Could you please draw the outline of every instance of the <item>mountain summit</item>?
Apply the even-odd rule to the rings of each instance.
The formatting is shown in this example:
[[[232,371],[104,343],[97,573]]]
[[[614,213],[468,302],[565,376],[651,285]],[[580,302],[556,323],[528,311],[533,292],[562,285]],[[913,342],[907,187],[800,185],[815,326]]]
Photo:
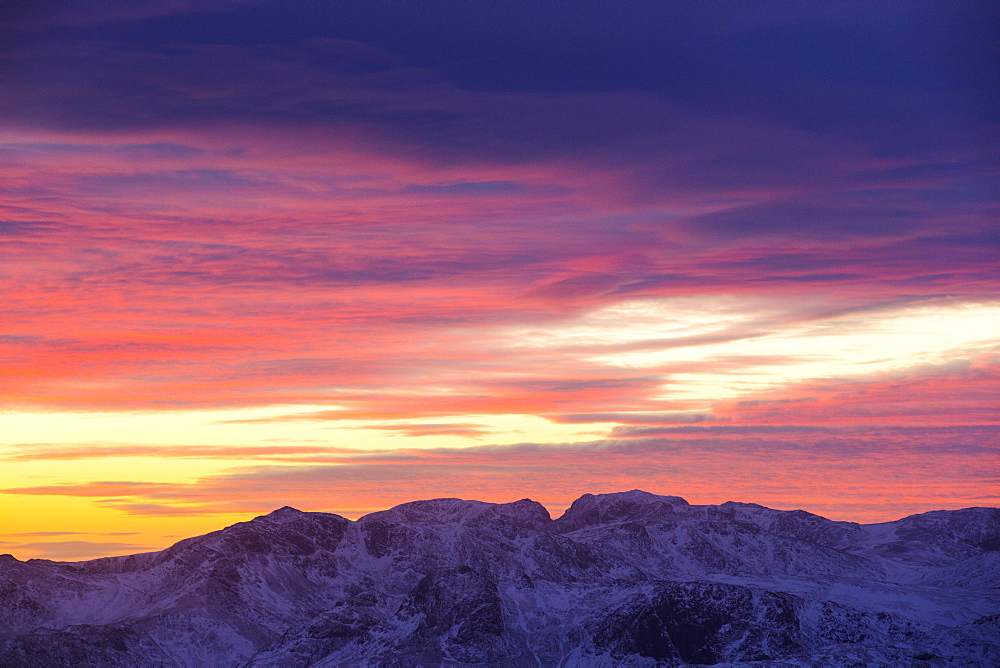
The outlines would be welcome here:
[[[752,504],[691,505],[682,498],[634,491],[580,497],[558,520],[531,499],[502,504],[454,499],[417,500],[352,522],[336,515],[284,509],[155,552],[70,563],[0,557],[0,666],[265,666],[410,665],[589,666],[710,664],[724,663],[997,665],[1000,658],[1000,508],[931,512],[873,526],[831,521],[803,511],[779,511]]]

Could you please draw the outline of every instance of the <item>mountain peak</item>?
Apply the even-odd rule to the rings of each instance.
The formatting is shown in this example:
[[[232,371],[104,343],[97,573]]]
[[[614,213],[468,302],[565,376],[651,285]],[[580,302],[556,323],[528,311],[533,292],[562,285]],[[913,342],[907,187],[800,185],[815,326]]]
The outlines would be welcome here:
[[[264,520],[272,522],[287,522],[307,515],[307,513],[287,505],[270,512],[271,513],[255,518],[257,520]]]
[[[497,504],[473,500],[469,500],[449,497],[433,499],[412,501],[395,506],[387,510],[369,514],[359,520],[377,519],[384,520],[395,520],[423,524],[461,523],[479,515],[488,509],[496,506]]]
[[[556,522],[561,531],[572,531],[589,525],[610,524],[633,520],[657,518],[673,512],[675,508],[689,506],[688,502],[681,497],[656,495],[642,490],[634,489],[630,491],[596,495],[587,493],[578,498]]]
[[[614,494],[584,494],[557,520],[530,498],[501,504],[455,499],[417,501],[351,521],[336,515],[283,507],[261,517],[178,543],[165,551],[71,564],[0,557],[0,665],[79,665],[81,655],[101,665],[254,666],[295,665],[518,665],[522,663],[598,665],[751,664],[768,663],[911,665],[914,657],[931,656],[962,665],[1000,665],[998,581],[1000,554],[1000,509],[946,510],[864,528],[797,511],[774,510],[753,504],[691,505],[681,498],[633,490]]]

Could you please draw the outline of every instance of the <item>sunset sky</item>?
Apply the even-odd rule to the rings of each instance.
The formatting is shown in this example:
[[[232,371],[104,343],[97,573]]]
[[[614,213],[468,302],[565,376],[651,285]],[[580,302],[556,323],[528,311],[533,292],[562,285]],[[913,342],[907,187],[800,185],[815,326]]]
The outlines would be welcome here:
[[[535,498],[557,515],[578,495],[638,488],[703,504],[738,500],[870,523],[934,509],[1000,505],[1000,88],[1000,18],[993,2],[736,2],[264,0],[16,0],[0,6],[0,551],[26,558],[76,559],[152,550],[286,505],[355,517],[405,501],[445,496],[497,501]]]

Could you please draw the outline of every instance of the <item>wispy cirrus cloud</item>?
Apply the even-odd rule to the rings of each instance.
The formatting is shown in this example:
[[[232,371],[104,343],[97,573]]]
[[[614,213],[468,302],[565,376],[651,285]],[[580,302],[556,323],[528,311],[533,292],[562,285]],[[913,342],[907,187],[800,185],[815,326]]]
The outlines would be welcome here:
[[[127,444],[85,443],[77,444],[25,443],[9,445],[0,455],[0,460],[13,461],[23,461],[93,459],[130,457],[253,460],[272,459],[276,460],[289,459],[295,460],[315,456],[336,454],[344,449],[324,445],[308,446],[289,444],[266,446],[238,447],[230,445],[211,446]]]
[[[32,558],[55,560],[76,560],[102,557],[111,555],[149,551],[148,546],[138,543],[111,542],[78,540],[66,540],[64,541],[34,542],[16,544],[16,549],[27,554]]]
[[[375,429],[396,432],[412,437],[444,435],[454,435],[475,438],[479,438],[491,433],[490,429],[484,429],[482,425],[471,423],[422,423],[390,424],[374,424],[364,425],[360,428]]]
[[[247,513],[266,512],[279,502],[354,516],[421,496],[430,497],[451,493],[470,498],[501,500],[528,495],[558,510],[585,490],[616,490],[627,480],[652,491],[679,493],[696,502],[719,502],[732,498],[756,498],[779,507],[791,504],[844,519],[879,521],[946,503],[957,485],[963,497],[985,505],[998,501],[986,491],[995,487],[996,475],[970,463],[1000,458],[998,444],[983,446],[982,435],[996,436],[996,429],[968,427],[925,433],[922,447],[913,447],[913,433],[905,430],[892,438],[892,428],[876,429],[878,439],[860,429],[841,433],[834,430],[776,432],[793,437],[776,439],[766,430],[715,433],[709,438],[675,434],[670,438],[626,438],[562,444],[519,444],[503,446],[344,453],[306,465],[272,465],[240,468],[191,483],[169,485],[122,481],[37,486],[2,490],[7,494],[80,496],[99,499],[103,506],[138,515],[183,516],[198,512]],[[837,498],[848,478],[852,502]],[[258,490],[251,499],[244,492],[249,488]]]
[[[59,495],[61,463],[189,459],[191,467],[266,464],[280,491],[314,504],[340,482],[372,509],[414,495],[501,492],[501,485],[547,485],[558,504],[574,485],[672,488],[687,476],[710,497],[709,472],[751,501],[784,489],[843,510],[863,494],[914,507],[951,498],[936,491],[904,503],[878,494],[875,478],[826,487],[821,470],[845,471],[847,453],[883,452],[914,486],[931,486],[919,457],[937,460],[955,498],[978,498],[958,462],[978,477],[992,461],[998,357],[995,42],[983,4],[768,6],[592,3],[584,13],[556,5],[492,9],[480,3],[399,6],[392,12],[355,2],[173,1],[78,8],[63,2],[23,3],[0,18],[11,46],[0,65],[4,202],[0,204],[0,459],[18,476],[10,488]],[[151,517],[239,504],[225,477],[183,483],[117,481],[93,463],[77,498]],[[719,452],[733,453],[732,470],[711,459]],[[824,501],[800,480],[830,490]]]
[[[50,537],[72,535],[98,535],[95,533],[72,531],[40,531],[36,532],[9,533],[5,536],[22,538],[25,537]],[[102,532],[99,535],[111,536],[137,535],[137,532]]]

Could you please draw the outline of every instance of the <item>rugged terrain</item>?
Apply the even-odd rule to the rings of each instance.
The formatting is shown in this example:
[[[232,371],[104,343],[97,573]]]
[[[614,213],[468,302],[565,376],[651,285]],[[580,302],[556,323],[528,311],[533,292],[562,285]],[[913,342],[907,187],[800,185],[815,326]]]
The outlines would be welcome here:
[[[0,557],[0,666],[173,666],[496,665],[500,666],[737,664],[1000,665],[1000,509],[984,508],[931,512],[873,526],[831,521],[802,511],[780,511],[743,503],[701,506],[636,490],[617,494],[583,496],[555,521],[542,505],[527,499],[503,505],[452,499],[411,502],[352,522],[334,514],[301,512],[287,507],[216,532],[185,540],[161,552],[70,563]]]

